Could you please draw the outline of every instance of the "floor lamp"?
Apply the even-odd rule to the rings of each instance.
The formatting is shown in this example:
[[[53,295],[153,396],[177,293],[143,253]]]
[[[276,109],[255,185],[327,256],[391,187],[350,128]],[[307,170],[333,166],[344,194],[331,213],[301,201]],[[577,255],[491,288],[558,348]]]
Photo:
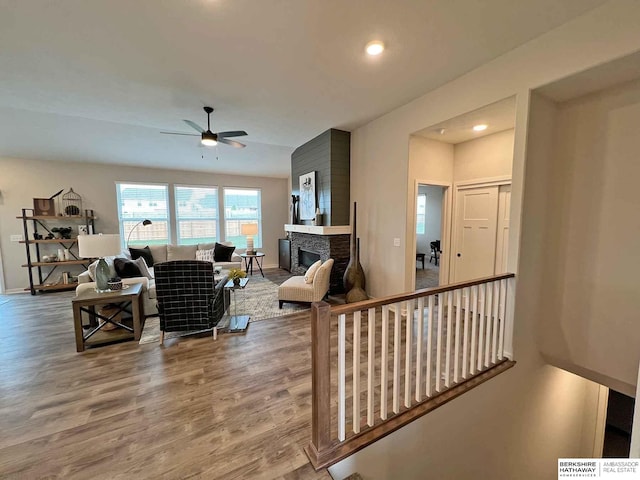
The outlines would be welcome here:
[[[256,235],[258,232],[258,225],[255,223],[246,223],[241,225],[241,234],[247,236],[247,243],[246,254],[252,255],[255,254],[254,246],[254,242],[253,235]]]
[[[139,222],[131,229],[127,238],[126,246],[128,247],[130,238],[134,230],[141,224],[144,226],[147,226],[152,224],[152,221],[147,219],[144,220]]]

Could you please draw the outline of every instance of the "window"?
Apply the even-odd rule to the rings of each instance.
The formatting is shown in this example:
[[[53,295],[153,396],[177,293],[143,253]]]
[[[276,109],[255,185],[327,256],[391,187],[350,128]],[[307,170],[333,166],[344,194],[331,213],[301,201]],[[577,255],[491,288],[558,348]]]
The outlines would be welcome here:
[[[417,198],[416,217],[416,234],[425,234],[426,212],[426,194],[418,194]]]
[[[224,203],[225,237],[226,241],[232,242],[237,248],[247,248],[246,236],[241,234],[241,226],[246,223],[254,223],[258,225],[258,234],[254,236],[254,248],[259,248],[262,246],[261,217],[261,191],[257,189],[224,188]]]
[[[122,245],[125,249],[128,245],[135,246],[142,246],[169,243],[168,194],[168,186],[160,184],[145,184],[117,183],[118,215]],[[153,223],[145,226],[138,223],[148,219]]]
[[[175,186],[176,215],[178,244],[185,245],[194,245],[200,243],[209,243],[218,241],[218,191],[216,187]]]

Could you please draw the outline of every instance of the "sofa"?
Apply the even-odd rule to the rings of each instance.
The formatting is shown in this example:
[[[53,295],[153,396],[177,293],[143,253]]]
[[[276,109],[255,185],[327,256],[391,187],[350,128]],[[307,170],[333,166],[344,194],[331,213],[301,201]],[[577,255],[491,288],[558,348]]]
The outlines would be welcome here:
[[[196,245],[150,245],[149,249],[152,255],[154,264],[175,260],[195,260],[197,250],[210,250],[214,248],[215,243],[204,243]],[[154,277],[153,267],[149,267],[149,276],[126,278],[122,278],[123,285],[138,283],[142,283],[143,287],[142,293],[145,316],[154,316],[158,314],[155,282]],[[96,285],[91,276],[90,271],[82,272],[78,277],[78,285],[76,289],[76,296],[84,291],[91,289],[95,289]],[[242,258],[234,251],[229,262],[212,262],[216,270],[222,269],[241,268],[242,262]],[[109,266],[113,277],[117,276],[113,264],[115,258],[119,257],[130,258],[129,252],[123,252],[120,256],[105,257],[105,260]],[[229,246],[234,246],[229,242],[219,242],[224,245]]]

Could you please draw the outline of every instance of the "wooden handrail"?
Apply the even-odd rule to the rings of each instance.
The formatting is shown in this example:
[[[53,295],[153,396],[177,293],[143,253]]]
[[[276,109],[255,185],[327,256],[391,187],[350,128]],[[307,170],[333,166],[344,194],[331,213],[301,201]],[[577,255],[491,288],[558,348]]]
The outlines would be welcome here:
[[[412,300],[429,295],[437,294],[491,282],[515,277],[514,273],[503,274],[481,278],[469,281],[455,283],[433,288],[423,289],[411,292],[393,295],[380,298],[347,304],[332,306],[331,311],[332,315],[346,314],[394,303],[408,300]]]

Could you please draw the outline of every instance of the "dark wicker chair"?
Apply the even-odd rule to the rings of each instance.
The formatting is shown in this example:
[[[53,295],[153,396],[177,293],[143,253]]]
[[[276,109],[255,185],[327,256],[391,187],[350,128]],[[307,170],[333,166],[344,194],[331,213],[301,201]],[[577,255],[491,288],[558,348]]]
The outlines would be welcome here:
[[[160,321],[161,339],[160,343],[163,343],[165,332],[189,332],[204,331],[212,329],[214,341],[217,337],[217,325],[225,313],[225,293],[224,286],[227,281],[227,277],[222,277],[215,285],[213,267],[211,262],[191,260],[179,260],[159,263],[154,266],[157,302]]]

